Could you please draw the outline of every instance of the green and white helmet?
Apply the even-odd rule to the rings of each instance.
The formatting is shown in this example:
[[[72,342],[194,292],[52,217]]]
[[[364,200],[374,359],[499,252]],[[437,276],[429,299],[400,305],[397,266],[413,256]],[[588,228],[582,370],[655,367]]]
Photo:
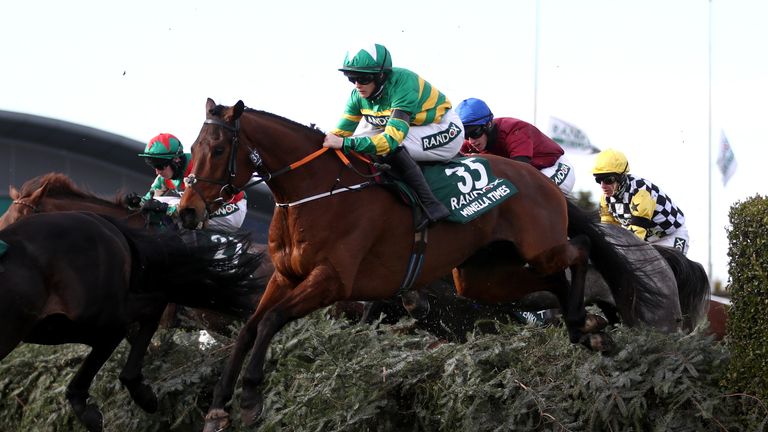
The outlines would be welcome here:
[[[392,70],[392,61],[391,56],[387,48],[379,44],[375,44],[372,46],[362,47],[349,50],[346,54],[343,65],[339,70],[343,72],[352,72],[376,74],[382,72]]]
[[[183,152],[182,146],[178,138],[171,134],[165,133],[161,133],[149,141],[143,153],[141,153],[137,156],[148,158],[172,159],[175,157],[180,156]]]

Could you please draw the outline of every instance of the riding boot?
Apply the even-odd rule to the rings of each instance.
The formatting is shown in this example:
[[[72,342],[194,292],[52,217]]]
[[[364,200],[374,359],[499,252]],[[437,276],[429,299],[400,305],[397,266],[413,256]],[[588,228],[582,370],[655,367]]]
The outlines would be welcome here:
[[[408,186],[412,188],[420,200],[429,222],[433,223],[450,215],[450,211],[435,197],[428,185],[420,168],[406,149],[400,147],[393,152],[387,159],[397,171],[401,178]],[[428,221],[422,221],[416,225],[418,230]]]

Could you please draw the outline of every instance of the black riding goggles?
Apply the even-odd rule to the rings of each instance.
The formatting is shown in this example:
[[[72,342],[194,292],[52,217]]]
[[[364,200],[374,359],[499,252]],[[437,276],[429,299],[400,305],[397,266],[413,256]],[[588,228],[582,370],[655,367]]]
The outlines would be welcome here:
[[[375,74],[345,74],[345,75],[351,83],[358,83],[362,85],[366,85],[369,84],[375,80]]]
[[[171,160],[169,159],[156,159],[146,158],[145,161],[149,166],[153,168],[158,170],[162,170],[169,166],[171,164]]]
[[[610,174],[606,175],[596,175],[595,178],[596,183],[600,184],[604,183],[605,184],[614,184],[618,182],[620,180],[620,176],[615,174]]]
[[[479,126],[470,126],[465,129],[465,134],[466,138],[470,139],[477,139],[487,132],[488,129],[486,125]]]

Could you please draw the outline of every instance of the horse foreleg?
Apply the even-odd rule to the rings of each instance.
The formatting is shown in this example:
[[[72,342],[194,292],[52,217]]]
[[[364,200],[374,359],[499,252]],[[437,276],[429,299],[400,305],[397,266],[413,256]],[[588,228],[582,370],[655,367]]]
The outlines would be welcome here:
[[[213,400],[205,419],[204,432],[218,432],[226,429],[230,426],[229,414],[224,407],[230,401],[234,392],[234,387],[247,354],[253,346],[255,338],[259,332],[258,327],[266,311],[287,296],[294,284],[275,272],[270,280],[255,312],[245,323],[239,333],[231,354],[226,362],[219,380],[214,388]]]
[[[261,413],[263,404],[263,391],[259,387],[264,379],[264,364],[267,350],[274,335],[289,322],[301,318],[314,311],[331,304],[339,298],[334,298],[333,290],[341,284],[334,270],[325,266],[315,268],[302,283],[288,293],[286,297],[265,311],[263,319],[259,322],[257,337],[254,346],[254,351],[243,377],[243,390],[241,400],[241,415],[244,425],[250,426],[257,420]]]
[[[158,400],[152,388],[144,382],[144,378],[142,372],[143,360],[152,337],[157,329],[159,324],[159,315],[157,319],[149,319],[141,322],[137,332],[129,337],[128,340],[131,346],[127,360],[119,377],[120,381],[125,385],[131,396],[138,406],[147,412],[152,413],[156,412],[158,407]]]
[[[95,376],[120,343],[122,337],[118,338],[114,338],[102,344],[92,346],[92,349],[67,387],[66,392],[66,396],[76,416],[89,432],[100,432],[103,428],[103,417],[97,405],[88,403],[89,393],[90,386]]]

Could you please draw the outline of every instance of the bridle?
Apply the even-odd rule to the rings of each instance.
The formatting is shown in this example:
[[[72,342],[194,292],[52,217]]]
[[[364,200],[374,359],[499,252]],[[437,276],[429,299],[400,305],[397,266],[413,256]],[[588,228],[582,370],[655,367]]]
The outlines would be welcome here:
[[[240,119],[235,120],[235,125],[233,126],[221,120],[215,119],[206,119],[203,124],[211,124],[219,126],[232,133],[231,149],[227,167],[227,172],[225,180],[221,180],[198,177],[192,174],[184,178],[185,184],[194,190],[203,199],[206,209],[210,214],[210,206],[214,204],[220,205],[225,203],[224,195],[234,196],[240,192],[250,187],[269,180],[273,176],[269,173],[264,171],[260,154],[254,150],[249,148],[249,157],[260,177],[259,179],[253,179],[240,188],[233,184],[236,174],[236,159],[239,142],[239,133]],[[210,202],[208,202],[200,191],[195,188],[198,181],[220,185],[222,185],[217,198]]]
[[[275,178],[310,162],[331,149],[324,147],[299,160],[284,167],[274,172],[267,171],[263,164],[262,156],[253,148],[248,147],[248,156],[259,178],[250,180],[241,187],[234,185],[234,181],[236,174],[236,160],[239,143],[240,119],[235,120],[234,126],[224,121],[209,117],[204,123],[218,126],[232,133],[231,148],[230,155],[224,180],[197,177],[193,173],[184,179],[185,184],[196,192],[204,202],[206,209],[210,214],[210,205],[225,203],[224,194],[232,196],[251,187],[264,182],[268,182]],[[218,197],[209,203],[200,191],[195,188],[198,181],[222,185]],[[363,178],[370,178],[379,175],[379,173],[365,174],[358,171],[340,149],[335,149],[336,154],[345,166],[351,169]],[[369,163],[371,162],[361,156],[357,155],[361,159]],[[327,194],[318,197],[327,196],[333,194],[333,190]],[[359,189],[362,185],[358,185],[350,189]],[[306,199],[301,201],[305,203]],[[337,178],[337,182],[341,180]]]
[[[40,213],[40,210],[35,206],[21,199],[16,199],[18,200],[13,200],[12,203],[13,204],[24,206],[30,209],[35,213]]]

